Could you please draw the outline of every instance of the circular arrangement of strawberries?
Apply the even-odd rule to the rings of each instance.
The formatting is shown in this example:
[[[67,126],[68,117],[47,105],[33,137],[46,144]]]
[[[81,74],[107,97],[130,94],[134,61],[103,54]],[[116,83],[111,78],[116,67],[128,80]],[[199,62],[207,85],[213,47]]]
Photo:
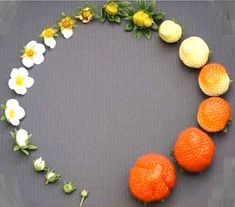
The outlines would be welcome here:
[[[176,162],[181,168],[191,173],[200,173],[206,169],[212,164],[216,149],[213,141],[206,132],[213,133],[219,132],[226,129],[231,120],[231,108],[229,104],[225,99],[218,97],[226,93],[230,87],[231,81],[226,69],[221,63],[213,63],[207,64],[210,56],[210,49],[206,42],[199,36],[191,36],[182,41],[179,50],[179,58],[183,64],[189,68],[200,69],[198,80],[199,86],[203,93],[210,97],[203,101],[199,106],[197,116],[197,121],[201,129],[194,127],[188,128],[179,133],[173,148],[173,155]],[[156,6],[153,1],[148,7],[146,0],[138,0],[136,8],[129,7],[129,3],[115,0],[109,0],[102,8],[101,16],[95,14],[92,7],[86,6],[81,8],[77,16],[63,14],[62,19],[57,22],[61,33],[67,39],[73,35],[73,29],[76,25],[75,19],[80,19],[84,24],[88,23],[96,16],[100,18],[101,22],[107,21],[119,23],[124,16],[127,22],[125,30],[134,32],[134,36],[138,38],[143,34],[147,39],[151,38],[152,30],[157,31],[158,26],[156,22],[165,18],[162,12],[156,12]],[[176,182],[176,177],[175,168],[171,160],[162,155],[154,153],[144,155],[137,159],[129,173],[129,188],[134,197],[146,203],[154,202],[163,200],[168,197]],[[25,47],[22,58],[22,62],[26,68],[30,68],[43,62],[44,58],[43,54],[46,50],[44,45],[35,41],[31,41]],[[159,26],[158,34],[160,39],[167,43],[172,44],[178,42],[182,36],[183,32],[181,25],[169,19],[162,22]],[[9,81],[9,87],[18,94],[24,95],[33,83],[33,79],[28,76],[28,71],[24,68],[19,68],[22,74],[16,78],[16,69],[14,68]],[[6,121],[15,126],[19,126],[19,120],[25,116],[25,111],[18,105],[18,101],[11,99],[3,107],[4,111],[4,115],[1,119]],[[53,26],[44,29],[40,36],[44,39],[45,45],[52,49],[56,46],[55,36],[56,38],[58,29]],[[20,150],[28,155],[27,149],[36,149],[36,146],[26,143],[26,138],[29,140],[30,135],[24,129],[23,145],[20,146],[18,142],[14,150]],[[48,182],[55,182],[61,175],[54,172],[50,169],[48,169],[46,176]],[[70,182],[64,185],[64,190],[66,194],[72,192],[77,188]],[[22,116],[16,116],[14,109],[7,109],[8,104],[14,106],[20,111]],[[88,195],[88,190],[83,190],[80,194],[82,198],[80,206]],[[45,162],[40,157],[37,161],[44,162],[42,172],[45,167]],[[12,132],[15,137],[17,143],[17,136]],[[24,83],[28,79],[28,84]],[[27,144],[31,148],[26,148]],[[38,51],[36,48],[42,48]]]

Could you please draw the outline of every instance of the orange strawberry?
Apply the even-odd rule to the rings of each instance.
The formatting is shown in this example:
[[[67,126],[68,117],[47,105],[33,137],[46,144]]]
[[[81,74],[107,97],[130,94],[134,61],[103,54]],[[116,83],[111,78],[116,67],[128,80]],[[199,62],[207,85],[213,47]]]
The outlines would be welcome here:
[[[200,126],[205,130],[209,132],[217,132],[222,130],[226,128],[226,126],[231,119],[231,110],[230,106],[227,101],[219,97],[210,97],[212,98],[208,98],[201,103],[198,110],[197,119]]]
[[[230,82],[231,82],[226,70],[224,66],[218,63],[210,63],[212,64],[207,64],[207,65],[203,67],[199,74],[198,80],[199,84],[200,87],[203,92],[204,93],[209,96],[219,96],[225,93],[226,93],[229,88]]]
[[[147,154],[142,156],[137,160],[132,168],[131,167],[129,178],[129,185],[131,193],[138,199],[146,203],[157,201],[160,201],[166,198],[169,194],[171,189],[174,187],[176,179],[175,173],[175,169],[172,163],[169,159],[162,155],[158,154]]]
[[[204,132],[197,128],[188,128],[180,133],[174,146],[173,154],[177,162],[181,167],[187,171],[194,173],[198,173],[202,171],[208,167],[211,163],[213,159],[215,151],[215,146],[211,138]]]

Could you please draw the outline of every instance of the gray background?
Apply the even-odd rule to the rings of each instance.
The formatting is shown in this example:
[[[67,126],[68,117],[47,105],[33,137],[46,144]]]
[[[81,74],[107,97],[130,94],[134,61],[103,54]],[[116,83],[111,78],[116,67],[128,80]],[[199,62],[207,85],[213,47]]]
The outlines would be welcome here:
[[[21,126],[34,134],[33,142],[41,148],[27,158],[18,152],[12,153],[12,141],[8,133],[9,129],[6,124],[0,124],[0,172],[5,178],[1,191],[6,194],[13,191],[6,191],[12,186],[20,191],[16,199],[20,200],[20,195],[25,207],[77,207],[80,200],[79,191],[69,196],[64,195],[61,189],[63,179],[75,181],[79,189],[86,188],[90,191],[90,197],[85,202],[84,206],[97,207],[130,207],[144,206],[130,195],[127,183],[129,169],[133,164],[136,158],[144,153],[155,152],[170,156],[170,152],[177,136],[180,131],[191,126],[197,126],[196,115],[199,103],[206,98],[199,89],[197,82],[198,71],[188,69],[182,65],[178,58],[178,50],[179,44],[168,45],[160,41],[156,33],[150,42],[143,38],[139,40],[134,39],[131,33],[124,32],[122,26],[94,22],[88,25],[79,25],[71,39],[67,40],[59,38],[55,49],[46,53],[45,63],[30,70],[30,74],[35,80],[35,85],[29,91],[25,97],[18,97],[8,89],[7,83],[12,67],[21,67],[20,52],[21,47],[29,41],[36,38],[43,27],[55,23],[60,16],[61,11],[68,13],[73,12],[79,2],[23,2],[15,4],[13,11],[8,11],[2,18],[9,19],[9,25],[0,28],[1,32],[0,41],[0,78],[1,104],[9,98],[17,98],[26,110],[27,115]],[[168,14],[167,18],[176,18],[184,27],[184,38],[193,35],[200,35],[206,40],[213,52],[210,62],[221,62],[226,66],[232,79],[234,79],[235,53],[235,46],[233,32],[226,15],[218,10],[218,5],[212,2],[165,2],[159,2],[159,7]],[[231,161],[235,155],[234,124],[227,134],[220,133],[212,136],[216,144],[216,154],[213,165],[201,175],[180,174],[177,167],[177,184],[171,195],[164,204],[155,203],[150,206],[163,206],[186,207],[189,203],[191,207],[208,206],[209,202],[213,203],[213,188],[217,193],[224,184],[226,179],[226,172],[231,168],[225,168],[224,159]],[[62,173],[62,181],[46,187],[42,175],[37,175],[32,169],[32,160],[41,155],[48,161],[49,165]],[[225,96],[234,109],[234,85]],[[9,185],[13,178],[17,178],[19,184]],[[0,203],[0,207],[9,207]]]

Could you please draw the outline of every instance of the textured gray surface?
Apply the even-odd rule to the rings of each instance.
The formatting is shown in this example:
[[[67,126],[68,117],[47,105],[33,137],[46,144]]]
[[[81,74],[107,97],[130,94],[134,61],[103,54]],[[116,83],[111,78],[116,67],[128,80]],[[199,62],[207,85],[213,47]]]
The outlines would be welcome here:
[[[205,97],[198,88],[197,79],[198,71],[188,69],[182,65],[178,58],[178,45],[167,45],[160,41],[156,34],[151,41],[144,39],[137,40],[133,38],[131,33],[125,33],[122,26],[94,23],[87,25],[79,25],[72,39],[67,40],[59,38],[57,47],[46,54],[46,61],[41,65],[30,70],[30,75],[35,78],[35,84],[25,97],[18,97],[8,89],[7,84],[9,74],[12,68],[21,66],[20,55],[20,47],[36,37],[43,27],[52,24],[57,20],[61,11],[72,12],[79,2],[20,2],[18,8],[7,34],[1,32],[0,41],[0,86],[1,94],[0,101],[4,102],[11,97],[17,97],[22,105],[26,110],[27,116],[21,126],[32,132],[34,136],[34,143],[40,147],[38,151],[28,157],[12,152],[12,141],[9,136],[7,125],[0,124],[0,174],[6,175],[17,178],[20,192],[26,207],[76,207],[80,200],[78,191],[69,196],[64,195],[60,188],[61,182],[50,186],[44,186],[43,175],[38,175],[31,169],[31,161],[38,156],[42,156],[49,162],[50,166],[60,171],[65,179],[72,180],[77,184],[79,189],[86,188],[90,190],[90,197],[86,201],[84,206],[97,207],[130,207],[144,206],[130,196],[127,184],[128,172],[134,161],[138,156],[148,152],[157,152],[169,156],[173,144],[179,132],[188,126],[197,126],[196,119],[197,108],[199,104]],[[200,35],[207,41],[213,52],[210,62],[217,61],[222,63],[228,68],[230,75],[234,80],[235,52],[234,36],[225,36],[222,30],[223,22],[212,2],[165,2],[159,2],[159,7],[167,13],[169,18],[176,18],[184,27],[184,38],[193,35]],[[207,171],[200,175],[180,174],[177,169],[177,185],[169,198],[164,205],[156,203],[150,206],[163,206],[186,207],[190,203],[191,207],[207,206],[213,189],[217,189],[223,185],[225,172],[224,161],[227,157],[235,157],[234,124],[227,134],[212,135],[217,147],[214,163]],[[224,96],[229,100],[234,110],[234,87]]]

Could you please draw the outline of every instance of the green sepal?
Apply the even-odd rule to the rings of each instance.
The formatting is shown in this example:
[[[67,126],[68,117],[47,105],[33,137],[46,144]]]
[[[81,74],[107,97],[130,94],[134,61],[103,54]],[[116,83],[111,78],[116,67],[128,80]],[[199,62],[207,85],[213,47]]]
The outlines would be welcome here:
[[[121,18],[119,16],[115,16],[114,19],[116,23],[120,23],[121,22]]]
[[[142,31],[139,29],[135,30],[134,31],[134,37],[138,39],[142,36]]]
[[[7,121],[7,119],[5,115],[2,115],[0,119],[2,121]]]
[[[28,156],[29,154],[28,150],[24,149],[20,149],[24,154]]]
[[[20,149],[18,145],[15,145],[13,149],[14,152],[19,150]]]
[[[146,7],[146,0],[137,0],[137,5],[139,9],[143,9],[143,11]]]
[[[26,146],[26,149],[30,150],[34,150],[39,148],[35,145],[31,145],[33,144]]]
[[[9,132],[12,138],[15,139],[16,139],[17,128],[16,130],[14,127],[14,131],[11,131]]]
[[[3,109],[5,112],[6,108],[6,105],[5,104],[1,104],[2,111]]]
[[[128,16],[123,19],[127,21],[132,21],[133,20],[133,16]]]
[[[130,3],[129,2],[123,1],[124,2],[119,2],[118,5],[120,8],[125,8],[129,7]]]
[[[134,24],[132,23],[127,23],[125,26],[125,31],[132,31],[134,28]]]
[[[160,21],[164,19],[165,15],[165,13],[163,12],[157,12],[153,14],[152,17],[154,21]]]
[[[157,31],[159,27],[158,26],[156,23],[153,23],[153,25],[151,27],[152,30]]]
[[[156,9],[156,1],[153,0],[149,5],[146,10],[147,11],[150,13],[155,11],[154,10]]]
[[[123,10],[121,10],[121,12],[120,10],[118,14],[123,17],[127,17],[129,15],[127,11]]]
[[[150,40],[152,36],[152,33],[150,29],[145,29],[143,32],[145,37]]]

